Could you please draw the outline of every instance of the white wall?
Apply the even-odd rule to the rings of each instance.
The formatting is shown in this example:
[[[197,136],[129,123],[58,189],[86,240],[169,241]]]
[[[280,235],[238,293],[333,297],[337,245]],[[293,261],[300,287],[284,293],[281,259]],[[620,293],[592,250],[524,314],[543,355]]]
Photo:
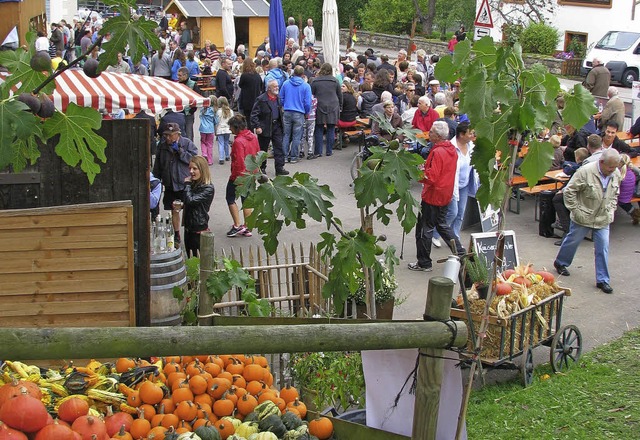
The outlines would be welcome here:
[[[588,45],[595,44],[608,30],[632,30],[637,31],[640,27],[640,6],[636,6],[636,21],[631,20],[631,6],[634,0],[612,0],[612,8],[564,5],[557,5],[556,1],[552,0],[556,5],[554,14],[547,19],[548,24],[558,29],[561,33],[561,41],[556,49],[560,50],[564,49],[564,39],[565,31],[588,33]],[[491,31],[492,38],[497,41],[501,39],[502,35],[500,30],[503,23],[498,13],[492,10],[492,15],[494,27]],[[480,7],[483,0],[476,0],[476,12]],[[503,8],[511,8],[510,4],[501,2]]]
[[[48,23],[56,23],[62,19],[65,19],[68,23],[72,24],[72,18],[76,15],[77,9],[77,0],[47,0],[47,13]]]

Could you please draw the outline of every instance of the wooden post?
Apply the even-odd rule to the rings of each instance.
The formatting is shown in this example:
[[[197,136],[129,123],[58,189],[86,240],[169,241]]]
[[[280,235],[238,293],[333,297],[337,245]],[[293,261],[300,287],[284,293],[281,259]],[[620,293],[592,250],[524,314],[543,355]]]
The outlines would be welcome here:
[[[419,349],[420,355],[417,376],[417,383],[412,436],[412,440],[436,440],[440,393],[444,362],[441,358],[443,352],[442,348],[427,347]],[[424,319],[428,321],[441,321],[450,319],[450,310],[454,284],[450,279],[442,277],[432,277],[429,281]]]
[[[410,60],[412,55],[416,27],[417,25],[417,18],[414,18],[412,24],[411,32],[408,46],[407,51],[407,60]]]
[[[198,325],[203,326],[211,326],[213,323],[212,313],[213,314],[213,298],[207,293],[206,280],[214,269],[214,238],[215,236],[213,232],[201,232],[200,261],[200,284],[199,291],[198,314]]]
[[[58,328],[0,328],[0,359],[27,360],[46,359],[142,357],[157,356],[237,353],[276,353],[392,349],[423,347],[448,347],[453,338],[455,347],[463,347],[467,340],[466,326],[459,322],[456,336],[444,322],[394,321],[356,324],[249,325],[200,327],[196,326],[172,327],[152,327]]]

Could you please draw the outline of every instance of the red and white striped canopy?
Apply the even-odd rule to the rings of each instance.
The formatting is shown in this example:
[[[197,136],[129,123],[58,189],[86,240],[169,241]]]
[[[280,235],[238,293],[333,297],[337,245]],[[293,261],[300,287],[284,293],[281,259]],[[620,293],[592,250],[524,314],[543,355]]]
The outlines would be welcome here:
[[[137,113],[142,110],[148,110],[155,115],[165,109],[180,111],[187,107],[205,107],[210,105],[210,100],[196,93],[188,87],[179,83],[156,77],[131,74],[113,73],[103,72],[98,78],[89,78],[80,70],[69,69],[60,74],[56,79],[56,87],[52,97],[55,107],[63,112],[71,102],[83,107],[91,107],[98,110],[106,109],[107,113],[113,113],[120,109],[126,109],[133,113]]]

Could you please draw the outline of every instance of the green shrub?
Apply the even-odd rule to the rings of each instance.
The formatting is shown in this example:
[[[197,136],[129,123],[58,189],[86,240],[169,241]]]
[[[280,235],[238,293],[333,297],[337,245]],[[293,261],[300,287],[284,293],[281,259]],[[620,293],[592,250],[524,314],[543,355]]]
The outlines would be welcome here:
[[[533,23],[524,29],[520,38],[520,42],[525,53],[532,53],[546,55],[551,55],[553,54],[560,39],[560,35],[558,30],[543,23]]]
[[[584,58],[586,54],[586,45],[582,42],[576,38],[572,38],[571,42],[567,45],[567,52],[571,52],[574,54],[574,58]]]
[[[523,25],[517,24],[505,24],[502,31],[503,37],[503,44],[507,46],[513,46],[516,42],[520,41],[521,36],[524,29]]]

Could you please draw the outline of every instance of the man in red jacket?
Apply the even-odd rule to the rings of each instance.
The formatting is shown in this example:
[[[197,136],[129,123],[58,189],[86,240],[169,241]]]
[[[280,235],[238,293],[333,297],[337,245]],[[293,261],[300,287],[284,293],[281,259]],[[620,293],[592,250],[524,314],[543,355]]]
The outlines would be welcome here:
[[[425,95],[420,97],[418,101],[418,109],[415,113],[412,122],[412,127],[420,130],[424,132],[429,132],[434,122],[440,117],[437,111],[431,108],[431,102],[429,98]]]
[[[236,203],[236,189],[235,180],[239,177],[247,173],[245,162],[245,158],[250,155],[255,155],[261,150],[257,138],[252,132],[247,129],[246,119],[241,115],[235,115],[229,119],[229,126],[231,131],[235,136],[231,151],[231,173],[226,190],[226,199],[231,216],[233,220],[233,224],[227,235],[229,237],[234,237],[239,235],[247,237],[253,236],[251,232],[244,224],[240,223],[239,209]],[[251,214],[252,210],[243,207],[243,215],[245,220]]]
[[[410,270],[427,272],[432,270],[432,261],[430,256],[433,233],[435,228],[450,247],[451,240],[455,240],[455,248],[450,249],[455,253],[462,255],[465,251],[459,240],[445,220],[449,203],[453,195],[457,164],[457,153],[452,143],[448,141],[449,128],[445,121],[435,121],[431,127],[429,138],[433,145],[425,164],[422,195],[421,210],[416,227],[416,240],[418,261],[407,264]]]

